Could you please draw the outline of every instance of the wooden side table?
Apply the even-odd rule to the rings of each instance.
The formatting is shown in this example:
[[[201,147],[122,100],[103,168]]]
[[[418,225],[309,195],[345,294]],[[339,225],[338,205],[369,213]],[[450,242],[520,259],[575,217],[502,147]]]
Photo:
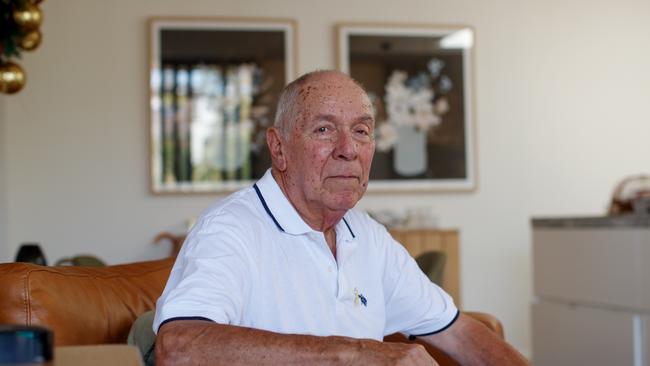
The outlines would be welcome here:
[[[83,366],[87,365],[104,366],[111,366],[115,365],[126,366],[142,366],[143,362],[139,350],[134,346],[122,344],[108,344],[104,345],[66,346],[55,347],[53,365],[56,366]]]
[[[425,252],[434,250],[442,252],[446,254],[447,258],[444,271],[442,288],[452,296],[457,307],[460,307],[461,302],[460,291],[460,281],[459,274],[460,270],[459,257],[459,230],[416,229],[389,229],[391,235],[406,248],[410,255],[414,258]]]

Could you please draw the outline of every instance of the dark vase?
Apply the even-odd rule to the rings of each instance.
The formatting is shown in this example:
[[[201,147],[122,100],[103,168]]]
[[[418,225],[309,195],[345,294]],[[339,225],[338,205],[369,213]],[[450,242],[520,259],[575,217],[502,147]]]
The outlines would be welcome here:
[[[46,266],[47,262],[43,252],[38,244],[34,243],[27,243],[21,245],[17,253],[15,261],[18,262],[23,262]]]

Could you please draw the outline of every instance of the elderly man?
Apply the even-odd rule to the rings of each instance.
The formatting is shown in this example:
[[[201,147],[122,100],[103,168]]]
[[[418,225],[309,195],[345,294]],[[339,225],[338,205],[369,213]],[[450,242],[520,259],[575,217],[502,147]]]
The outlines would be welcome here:
[[[391,238],[385,228],[363,213],[352,209],[366,191],[374,148],[374,120],[371,105],[365,91],[347,75],[333,71],[318,71],[305,75],[288,85],[281,95],[275,125],[267,133],[267,142],[272,158],[272,168],[253,186],[233,194],[206,211],[189,234],[173,268],[167,285],[157,304],[154,328],[157,332],[156,359],[159,364],[281,364],[436,365],[421,345],[382,342],[383,336],[399,331],[431,343],[465,365],[493,365],[528,364],[525,359],[481,324],[459,313],[452,300],[445,292],[428,280],[402,246]]]

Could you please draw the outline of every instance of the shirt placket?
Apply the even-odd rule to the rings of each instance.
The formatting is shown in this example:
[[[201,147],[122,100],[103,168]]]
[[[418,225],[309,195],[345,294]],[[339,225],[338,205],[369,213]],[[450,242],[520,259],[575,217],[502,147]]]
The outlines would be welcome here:
[[[338,278],[337,276],[338,286],[337,300],[342,304],[348,301],[354,301],[354,283],[352,283],[349,275],[351,272],[349,267],[354,265],[353,260],[353,251],[355,247],[354,241],[348,238],[338,230],[337,234]],[[342,230],[349,230],[346,228],[342,228]]]
[[[308,234],[313,241],[316,242],[317,251],[319,256],[323,258],[324,267],[325,268],[321,269],[326,271],[326,275],[328,279],[328,283],[330,283],[333,288],[333,295],[338,297],[339,289],[338,275],[339,267],[322,233],[314,231]]]

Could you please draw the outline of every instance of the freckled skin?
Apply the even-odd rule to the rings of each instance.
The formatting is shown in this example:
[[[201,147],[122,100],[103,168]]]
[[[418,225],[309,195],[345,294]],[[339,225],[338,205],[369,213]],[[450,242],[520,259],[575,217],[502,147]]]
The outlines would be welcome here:
[[[354,206],[366,191],[374,149],[374,121],[370,102],[365,92],[355,83],[344,74],[329,72],[312,77],[300,91],[290,135],[285,138],[276,130],[272,128],[266,136],[273,159],[273,174],[290,201],[304,219],[313,229],[325,232],[333,228],[348,210]]]

